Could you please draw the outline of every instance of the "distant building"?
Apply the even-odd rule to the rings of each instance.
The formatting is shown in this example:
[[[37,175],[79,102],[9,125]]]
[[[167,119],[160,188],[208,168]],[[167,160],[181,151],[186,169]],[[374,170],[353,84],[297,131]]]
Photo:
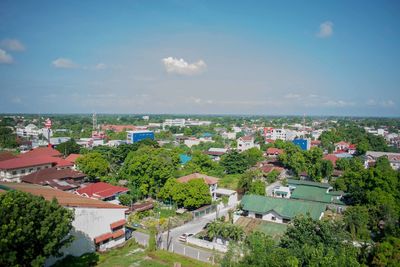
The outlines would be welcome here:
[[[165,126],[174,127],[185,127],[185,124],[186,120],[182,118],[183,119],[166,119],[163,124],[163,128],[165,128]]]
[[[242,152],[249,149],[256,147],[255,143],[254,142],[254,137],[252,136],[244,136],[237,139],[237,150],[240,152]]]
[[[143,140],[145,139],[149,139],[154,140],[154,132],[152,131],[147,130],[143,130],[141,131],[128,131],[127,134],[127,142],[128,144],[132,144]]]
[[[269,148],[268,148],[266,152],[266,156],[271,157],[276,157],[284,153],[284,151],[285,150],[281,149],[271,147]]]
[[[231,140],[235,140],[236,138],[236,132],[224,132],[221,134],[222,138]]]
[[[311,141],[308,139],[295,139],[291,142],[294,144],[298,146],[303,150],[309,150],[311,146]]]
[[[195,145],[199,145],[202,142],[215,142],[210,138],[202,138],[204,137],[197,139],[199,138],[192,137],[190,138],[188,138],[184,139],[184,144],[190,148]]]
[[[383,152],[371,151],[367,151],[365,155],[365,159],[364,164],[366,168],[374,164],[379,157],[387,157],[389,161],[392,168],[392,169],[396,170],[400,170],[400,153]]]

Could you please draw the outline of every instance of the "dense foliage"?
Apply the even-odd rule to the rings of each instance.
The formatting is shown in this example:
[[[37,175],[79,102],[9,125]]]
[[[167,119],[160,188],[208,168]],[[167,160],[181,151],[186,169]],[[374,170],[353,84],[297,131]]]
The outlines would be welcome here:
[[[60,248],[68,244],[72,241],[72,237],[67,235],[72,228],[73,212],[60,206],[55,199],[47,202],[44,198],[17,191],[9,191],[0,195],[0,266],[42,266],[47,258],[52,255],[57,256]]]
[[[67,156],[71,154],[75,154],[79,153],[81,148],[76,142],[73,138],[68,141],[60,144],[56,146],[56,149],[66,157]]]
[[[106,177],[104,176],[108,175],[109,169],[109,164],[102,154],[98,152],[91,152],[83,155],[78,158],[77,157],[76,163],[79,170],[86,174],[89,179],[93,180],[99,178]]]

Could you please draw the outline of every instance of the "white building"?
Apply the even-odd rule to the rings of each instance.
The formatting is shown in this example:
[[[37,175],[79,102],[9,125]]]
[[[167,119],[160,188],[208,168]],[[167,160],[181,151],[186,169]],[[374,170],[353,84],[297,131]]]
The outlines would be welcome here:
[[[233,206],[237,204],[238,202],[238,196],[236,191],[223,188],[217,188],[215,192],[216,192],[216,196],[217,198],[228,197],[228,201],[227,205],[229,206]]]
[[[32,124],[29,124],[25,127],[21,128],[17,128],[16,131],[17,136],[24,137],[38,137],[41,133],[46,139],[48,136],[48,130],[47,128],[43,128],[39,129],[36,125]],[[52,131],[50,128],[50,136],[52,136]]]
[[[257,147],[254,142],[254,138],[251,136],[244,136],[237,139],[237,149],[239,152],[243,152],[244,151],[252,148]]]
[[[70,234],[74,236],[74,241],[68,246],[61,249],[65,256],[68,255],[79,256],[85,253],[92,252],[96,250],[102,251],[121,244],[125,241],[125,215],[126,207],[105,202],[98,200],[86,198],[67,192],[47,187],[32,184],[0,183],[0,185],[8,188],[25,192],[44,197],[46,200],[50,201],[55,197],[60,205],[72,210],[74,213],[74,219],[72,223],[73,228]],[[57,260],[53,257],[47,260],[45,266],[51,266]]]
[[[221,134],[222,138],[231,140],[235,140],[236,138],[236,132],[224,132]]]
[[[195,145],[198,145],[202,142],[215,142],[210,138],[187,138],[189,139],[184,140],[184,144],[190,148]]]
[[[272,193],[274,197],[286,198],[290,198],[291,196],[291,191],[289,187],[281,186],[276,186],[278,187],[274,187]]]
[[[166,119],[163,124],[163,128],[165,128],[165,126],[166,126],[173,127],[171,126],[180,127],[185,127],[185,124],[186,120],[184,119]]]

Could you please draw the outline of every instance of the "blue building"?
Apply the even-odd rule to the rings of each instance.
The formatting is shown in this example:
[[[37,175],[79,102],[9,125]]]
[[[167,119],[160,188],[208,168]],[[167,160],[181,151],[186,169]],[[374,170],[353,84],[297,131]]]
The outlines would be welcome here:
[[[143,140],[145,139],[149,139],[154,140],[154,132],[146,130],[140,130],[142,131],[137,130],[139,131],[127,131],[127,142],[128,144],[132,144]]]
[[[298,146],[303,150],[309,150],[310,148],[310,140],[306,139],[295,139],[291,142],[294,144]]]

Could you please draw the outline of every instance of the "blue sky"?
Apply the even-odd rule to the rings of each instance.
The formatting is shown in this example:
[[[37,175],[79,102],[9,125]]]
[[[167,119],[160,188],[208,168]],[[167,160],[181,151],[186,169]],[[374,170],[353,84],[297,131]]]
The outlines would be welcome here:
[[[400,1],[154,1],[0,1],[0,112],[65,113],[95,112],[100,113],[190,113],[213,114],[316,115],[400,116]]]

